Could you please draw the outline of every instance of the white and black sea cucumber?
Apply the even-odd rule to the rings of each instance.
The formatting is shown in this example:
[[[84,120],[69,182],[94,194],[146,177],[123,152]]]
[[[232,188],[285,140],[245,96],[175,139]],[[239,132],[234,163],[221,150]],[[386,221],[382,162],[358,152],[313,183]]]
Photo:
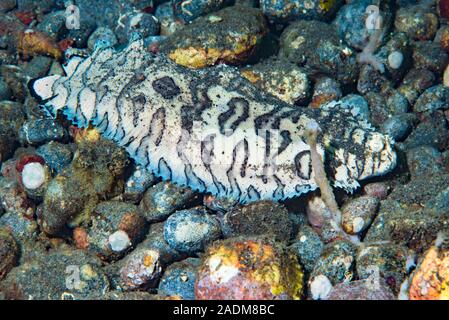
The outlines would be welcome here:
[[[293,197],[317,188],[311,164],[310,149],[303,136],[304,130],[312,118],[320,125],[321,132],[318,138],[318,150],[325,160],[328,176],[335,186],[351,191],[358,187],[358,180],[384,174],[392,170],[397,162],[391,138],[378,133],[365,121],[355,116],[335,101],[319,109],[303,108],[289,105],[263,93],[242,77],[235,68],[223,65],[198,71],[180,67],[162,55],[155,55],[145,50],[141,40],[131,42],[123,51],[110,48],[97,48],[91,56],[86,58],[73,57],[65,67],[66,76],[55,75],[33,80],[30,86],[42,105],[54,115],[60,110],[78,127],[87,127],[90,123],[107,138],[126,148],[132,158],[161,178],[203,192],[208,192],[218,196],[231,197],[244,203],[262,199],[281,200]]]

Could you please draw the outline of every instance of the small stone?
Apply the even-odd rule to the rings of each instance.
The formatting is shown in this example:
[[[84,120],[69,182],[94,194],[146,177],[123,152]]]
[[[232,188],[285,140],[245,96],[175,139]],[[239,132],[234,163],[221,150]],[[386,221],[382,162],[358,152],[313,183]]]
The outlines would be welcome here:
[[[25,74],[31,78],[37,78],[45,76],[48,72],[53,62],[52,58],[44,56],[36,56],[27,64],[24,70]]]
[[[342,96],[342,91],[339,82],[331,78],[327,77],[322,77],[317,80],[315,84],[313,96],[311,101],[310,106],[314,108],[318,108],[328,102],[335,100],[339,100]]]
[[[211,23],[206,15],[197,19],[171,35],[160,44],[160,51],[168,55],[170,59],[183,66],[191,68],[201,68],[223,62],[230,64],[241,64],[247,62],[249,58],[253,56],[257,48],[268,31],[266,22],[262,12],[258,9],[240,6],[236,6],[226,8],[214,13],[213,15],[224,19],[218,23]]]
[[[269,59],[241,71],[242,75],[259,88],[290,104],[302,104],[310,94],[310,89],[308,76],[303,70],[292,63],[284,60],[273,59]]]
[[[320,257],[314,267],[309,279],[309,287],[315,278],[321,275],[327,277],[333,285],[338,283],[351,281],[355,275],[355,268],[356,248],[350,242],[343,240],[337,240],[325,246]]]
[[[156,223],[151,225],[150,230],[145,240],[138,244],[135,249],[125,256],[125,258],[109,265],[106,269],[107,274],[111,280],[111,284],[114,289],[127,291],[142,288],[154,288],[157,284],[162,272],[165,267],[185,258],[186,256],[173,249],[168,245],[163,236],[163,223]]]
[[[56,39],[62,36],[66,30],[66,18],[65,11],[55,11],[57,12],[52,12],[45,15],[42,21],[36,26],[37,30],[38,30],[47,34],[53,38]]]
[[[96,44],[113,47],[114,46],[118,43],[117,37],[111,29],[106,27],[99,27],[90,35],[88,39],[87,46],[90,50],[93,50]]]
[[[300,20],[292,23],[283,31],[280,40],[280,46],[279,57],[284,58],[316,74],[324,75],[334,78],[343,84],[353,84],[357,73],[356,57],[353,50],[342,44],[335,28],[323,22],[314,20],[312,21]],[[319,34],[315,30],[320,30]]]
[[[292,225],[287,211],[284,206],[275,202],[267,201],[259,201],[234,208],[226,213],[223,220],[225,236],[228,237],[242,235],[250,236],[251,235],[269,235],[278,240],[289,241],[292,231]]]
[[[381,127],[381,131],[391,137],[396,141],[404,141],[411,132],[413,128],[413,124],[412,117],[408,114],[403,114],[401,115],[396,115],[389,118],[383,123]]]
[[[401,66],[404,60],[404,56],[403,56],[402,52],[398,51],[393,51],[388,57],[388,63],[391,68],[395,69],[399,69]]]
[[[368,103],[365,98],[359,95],[353,94],[351,94],[344,97],[340,100],[342,108],[349,109],[354,116],[357,117],[368,120],[370,119],[370,111]]]
[[[309,20],[322,20],[326,21],[332,18],[344,2],[338,0],[334,1],[322,2],[315,0],[305,3],[304,1],[296,0],[287,1],[281,0],[260,0],[260,6],[265,14],[271,21],[284,23],[289,21],[302,19]]]
[[[80,250],[73,250],[64,246],[61,249],[55,250],[36,259],[30,260],[11,270],[0,286],[0,290],[5,293],[7,299],[18,300],[83,300],[93,296],[104,294],[109,291],[109,282],[106,276],[101,269],[101,261],[85,254]]]
[[[3,13],[7,12],[15,8],[17,4],[17,0],[2,0],[0,3],[0,12]]]
[[[70,145],[64,144],[54,141],[50,141],[50,142],[41,146],[36,150],[37,154],[41,156],[45,161],[46,165],[48,165],[50,169],[57,173],[61,172],[63,168],[69,165],[72,160],[73,156],[73,149]]]
[[[21,128],[19,134],[20,141],[24,144],[37,145],[43,144],[54,140],[58,141],[63,140],[68,136],[67,132],[65,128],[60,124],[51,119],[37,119],[33,120],[27,120]]]
[[[370,183],[364,186],[363,189],[364,193],[369,196],[378,198],[380,200],[385,200],[387,197],[390,190],[389,186],[386,183],[382,182],[373,182],[375,183]]]
[[[186,2],[183,0],[171,0],[171,4],[173,7],[175,16],[181,19],[186,22],[190,22],[193,21],[199,17],[218,10],[229,4],[229,0],[194,0]]]
[[[334,286],[329,293],[326,300],[343,300],[347,301],[356,300],[396,300],[396,299],[390,288],[381,282],[378,285],[366,280],[358,280],[353,282],[345,283],[340,283]]]
[[[331,282],[330,281],[326,276],[322,275],[319,275],[312,280],[309,285],[310,289],[310,293],[313,300],[322,300],[326,299],[329,295],[333,287]]]
[[[438,17],[434,13],[420,5],[412,5],[401,8],[396,12],[395,26],[398,31],[404,32],[410,37],[414,40],[422,41],[425,40],[432,40],[437,32],[438,24]]]
[[[256,300],[277,299],[301,299],[303,289],[303,273],[295,256],[287,251],[282,245],[271,240],[258,238],[231,238],[217,243],[209,248],[203,257],[195,285],[195,300],[216,299],[243,300],[248,299]]]
[[[439,85],[428,88],[423,94],[421,94],[413,107],[413,112],[421,112],[434,111],[440,109],[446,110],[449,109],[449,88],[442,85]]]
[[[326,206],[323,200],[319,197],[315,196],[310,199],[307,204],[306,210],[308,221],[313,227],[319,228],[323,226],[326,220],[329,220],[332,215],[328,208]]]
[[[156,250],[160,257],[161,265],[166,266],[172,264],[172,263],[186,258],[186,254],[180,252],[172,248],[167,242],[164,237],[164,223],[156,223],[151,225],[150,230],[146,238],[143,242],[139,244],[137,248],[143,248],[147,249]]]
[[[108,239],[108,242],[113,252],[121,252],[125,250],[131,246],[132,244],[127,233],[121,230],[118,230],[110,235]]]
[[[367,44],[371,35],[376,30],[369,29],[367,28],[368,8],[373,3],[368,0],[362,0],[360,1],[352,2],[345,5],[338,11],[337,16],[334,22],[341,39],[345,41],[349,45],[354,48],[359,50],[363,50]],[[393,10],[388,3],[382,3],[382,5],[378,8],[382,23],[383,28],[382,37],[387,33],[388,27],[384,27],[391,24]]]
[[[25,188],[28,189],[34,190],[42,186],[46,181],[46,177],[47,175],[45,167],[40,163],[36,162],[32,162],[25,165],[22,171],[22,182]]]
[[[324,246],[323,242],[317,233],[308,225],[303,225],[305,226],[301,226],[293,242],[289,247],[297,256],[299,261],[306,271],[310,273],[313,269],[318,259],[321,255]]]
[[[425,68],[440,75],[444,71],[447,66],[449,62],[449,54],[442,49],[439,44],[429,41],[419,41],[414,44],[413,57],[415,67],[420,68]]]
[[[23,187],[28,196],[33,199],[41,199],[51,179],[50,171],[43,158],[36,154],[34,148],[29,148],[16,152],[18,153],[15,166],[18,185]]]
[[[23,111],[23,107],[20,103],[9,101],[1,101],[0,104],[0,161],[2,162],[6,160],[13,154],[15,150],[18,145],[18,133],[20,128],[25,120],[24,112]]]
[[[449,299],[449,289],[448,285],[449,279],[449,251],[446,247],[440,248],[437,243],[428,249],[425,253],[416,270],[413,275],[410,286],[409,293],[410,300],[445,300]]]
[[[409,254],[408,250],[405,246],[393,244],[387,244],[383,245],[374,245],[365,247],[360,249],[357,256],[357,262],[356,266],[358,276],[360,280],[366,279],[371,281],[374,284],[384,283],[390,287],[394,294],[398,294],[401,286],[407,275],[407,267],[406,265]]]
[[[157,179],[152,173],[151,171],[144,167],[137,165],[128,179],[125,183],[125,188],[123,196],[125,200],[131,201],[135,203],[139,202],[142,198],[146,190],[152,185],[156,183]]]
[[[9,87],[2,77],[0,77],[0,101],[8,100],[12,97],[12,93]]]
[[[367,229],[373,220],[377,211],[379,205],[379,201],[377,198],[369,196],[363,196],[353,199],[352,199],[344,204],[342,208],[342,225],[345,232],[352,235],[358,234],[362,232]]]
[[[178,211],[171,215],[166,221],[164,225],[164,238],[171,247],[180,252],[186,253],[191,255],[199,252],[205,249],[206,246],[216,240],[221,236],[221,230],[220,225],[217,219],[210,215],[202,208],[198,207],[193,209]]]
[[[404,150],[412,149],[413,148],[424,145],[432,146],[440,150],[444,150],[447,146],[449,141],[449,130],[447,130],[447,125],[445,117],[441,111],[435,111],[431,117],[426,118],[420,123],[418,125],[407,138],[400,147]]]
[[[148,222],[156,222],[165,220],[168,216],[177,210],[181,209],[193,200],[195,194],[189,189],[179,187],[169,182],[160,182],[149,188],[144,194],[139,206],[139,210]]]
[[[410,70],[404,78],[401,85],[399,86],[398,90],[401,94],[405,96],[411,105],[413,105],[418,97],[428,88],[434,85],[436,79],[434,74],[430,71],[426,69],[417,69],[415,68]]]
[[[407,165],[412,176],[416,177],[423,176],[428,176],[442,172],[444,169],[442,165],[441,160],[442,155],[437,149],[430,146],[423,145],[412,149],[408,150],[406,154],[407,161]]]
[[[18,245],[14,239],[11,234],[4,229],[0,229],[0,281],[4,279],[8,273],[18,262],[20,250]]]
[[[391,114],[396,115],[400,115],[409,111],[409,103],[406,97],[397,90],[393,90],[388,96],[388,97],[386,101],[386,105]]]
[[[160,264],[160,258],[159,254],[156,250],[146,249],[136,249],[121,262],[122,267],[121,267],[119,272],[120,280],[120,287],[124,290],[134,290],[143,287],[154,287],[158,280],[161,274],[162,268]]]
[[[87,238],[89,250],[103,259],[111,260],[115,260],[125,255],[132,245],[133,247],[142,240],[147,229],[145,220],[138,212],[137,207],[131,204],[117,201],[106,201],[97,205],[94,211],[95,215],[92,220],[92,225],[88,230]]]
[[[130,15],[126,17],[125,23],[125,27],[116,29],[118,38],[121,43],[126,43],[134,34],[138,34],[144,39],[150,36],[154,36],[159,34],[160,26],[159,22],[156,17],[151,14],[142,12],[137,12]],[[109,35],[105,35],[105,37],[109,38],[109,41],[114,40],[110,32],[108,31]]]
[[[358,92],[366,96],[369,93],[382,93],[393,87],[392,81],[386,77],[385,72],[380,72],[376,69],[370,64],[363,64],[361,67],[358,79],[357,88]]]
[[[412,58],[412,46],[411,41],[407,35],[401,32],[394,32],[385,39],[389,39],[386,44],[380,47],[376,52],[375,57],[380,62],[381,62],[386,72],[385,76],[396,84],[401,82],[405,74],[413,63]]]
[[[449,26],[445,25],[444,25],[440,27],[434,40],[435,42],[439,42],[441,47],[448,53],[449,53]]]
[[[161,294],[169,296],[177,296],[184,300],[195,300],[195,291],[194,287],[197,276],[198,268],[200,264],[200,259],[194,258],[188,258],[182,261],[173,263],[172,265],[168,266],[160,280],[158,291]]]

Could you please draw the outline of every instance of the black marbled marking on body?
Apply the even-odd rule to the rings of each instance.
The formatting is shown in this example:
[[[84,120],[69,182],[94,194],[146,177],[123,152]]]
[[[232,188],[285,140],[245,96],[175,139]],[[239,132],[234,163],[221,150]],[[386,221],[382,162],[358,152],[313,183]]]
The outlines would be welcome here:
[[[158,93],[165,99],[171,99],[175,97],[181,93],[181,91],[172,78],[171,78],[167,76],[160,78],[152,82],[152,86],[154,90]]]

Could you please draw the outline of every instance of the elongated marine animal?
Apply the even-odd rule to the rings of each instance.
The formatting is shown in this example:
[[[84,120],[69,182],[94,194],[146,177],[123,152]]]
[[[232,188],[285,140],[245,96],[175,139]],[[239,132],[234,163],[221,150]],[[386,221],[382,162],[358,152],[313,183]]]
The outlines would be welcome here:
[[[59,110],[78,127],[94,126],[107,138],[126,148],[131,158],[163,179],[203,192],[208,192],[219,197],[229,197],[244,203],[261,199],[282,200],[294,197],[317,188],[311,163],[310,148],[304,138],[304,131],[309,121],[315,120],[321,128],[317,148],[325,163],[327,174],[333,185],[351,192],[359,186],[358,180],[384,174],[392,170],[397,162],[391,138],[376,132],[369,124],[339,102],[332,102],[319,109],[303,108],[290,105],[262,92],[241,76],[235,67],[221,65],[201,70],[191,70],[177,65],[163,55],[147,52],[141,40],[136,40],[121,50],[99,46],[88,58],[72,57],[64,68],[66,76],[54,75],[30,81],[29,86],[44,108],[55,116]]]

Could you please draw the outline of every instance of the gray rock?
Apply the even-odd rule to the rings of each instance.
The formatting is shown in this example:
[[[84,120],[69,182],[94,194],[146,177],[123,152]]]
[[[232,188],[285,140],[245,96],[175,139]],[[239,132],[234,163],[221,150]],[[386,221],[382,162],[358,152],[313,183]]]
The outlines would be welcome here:
[[[317,233],[309,226],[305,225],[300,228],[296,237],[292,244],[288,247],[297,255],[299,261],[304,268],[307,272],[311,272],[313,269],[318,259],[321,255],[324,245],[321,239]]]
[[[97,42],[100,43],[113,47],[114,46],[118,43],[117,37],[111,29],[107,27],[99,27],[92,33],[88,39],[87,46],[90,50],[93,50]]]
[[[9,11],[15,8],[17,4],[17,0],[2,0],[0,3],[0,13],[4,13]]]
[[[427,89],[417,100],[413,108],[413,112],[420,112],[435,111],[439,109],[446,110],[449,108],[449,88],[442,85],[438,85]]]
[[[0,101],[8,100],[11,98],[12,94],[11,90],[2,77],[0,77]]]
[[[209,244],[218,239],[221,235],[221,230],[220,225],[217,219],[210,215],[203,208],[200,207],[191,209],[179,211],[176,212],[168,218],[164,225],[164,238],[171,247],[178,251],[192,255],[201,251]]]
[[[413,128],[413,121],[412,123],[413,116],[409,114],[404,114],[400,115],[396,115],[389,118],[382,124],[381,129],[382,132],[389,135],[391,137],[396,141],[403,141],[409,135]]]

